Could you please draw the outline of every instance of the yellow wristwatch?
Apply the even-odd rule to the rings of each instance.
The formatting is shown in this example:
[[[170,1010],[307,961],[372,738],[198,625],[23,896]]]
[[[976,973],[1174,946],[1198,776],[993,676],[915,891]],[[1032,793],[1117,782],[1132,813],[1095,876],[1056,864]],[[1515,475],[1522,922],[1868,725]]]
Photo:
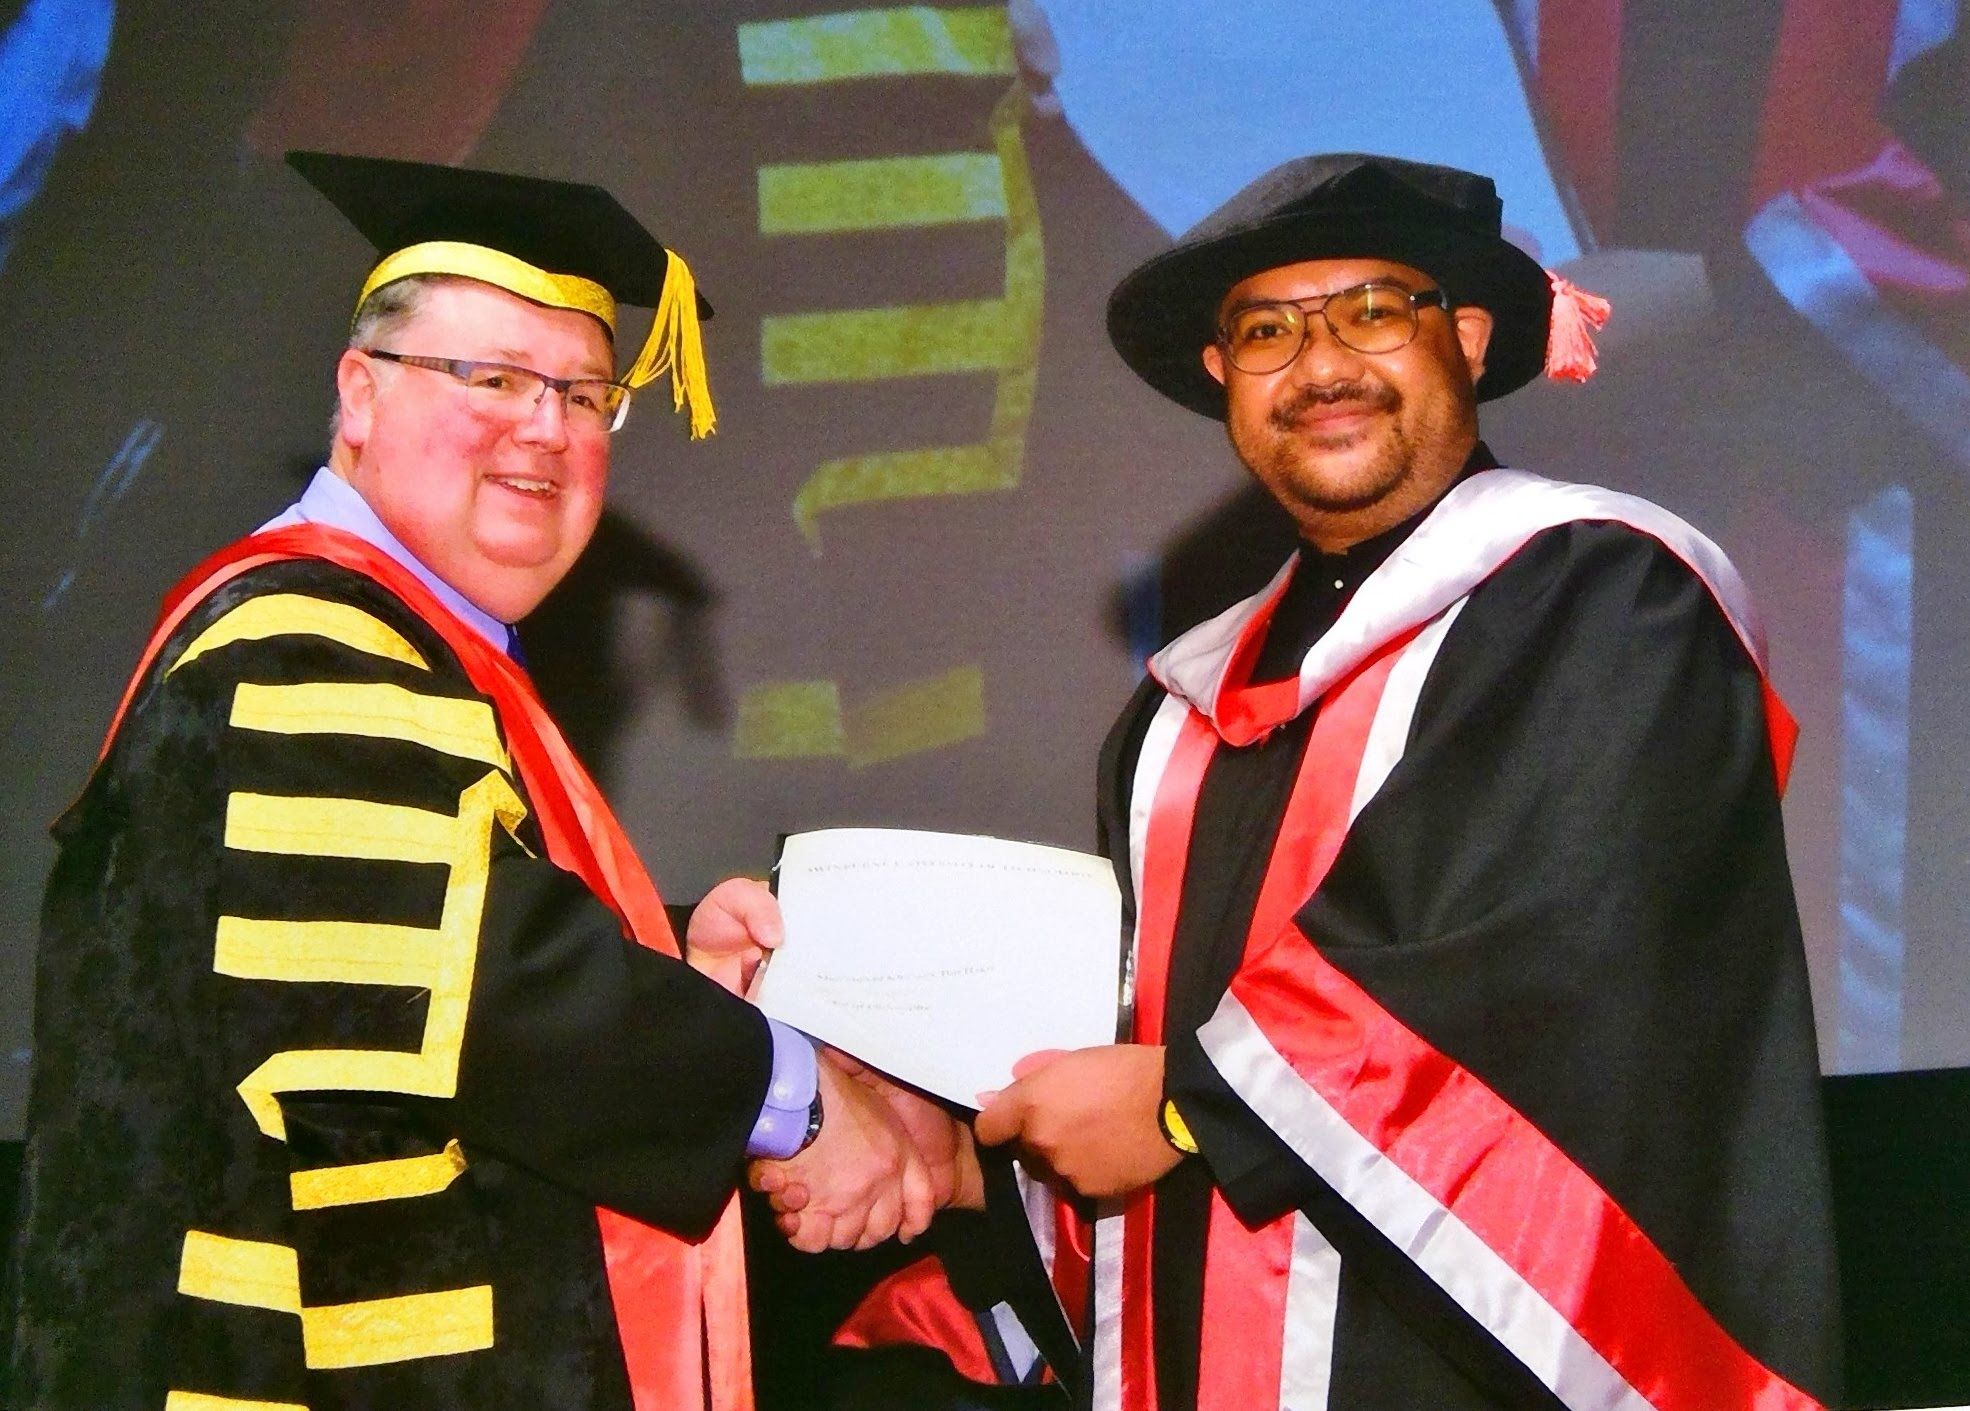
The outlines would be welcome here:
[[[1165,1099],[1159,1111],[1159,1127],[1164,1138],[1172,1148],[1185,1155],[1193,1155],[1199,1152],[1198,1144],[1178,1110],[1173,1100]]]

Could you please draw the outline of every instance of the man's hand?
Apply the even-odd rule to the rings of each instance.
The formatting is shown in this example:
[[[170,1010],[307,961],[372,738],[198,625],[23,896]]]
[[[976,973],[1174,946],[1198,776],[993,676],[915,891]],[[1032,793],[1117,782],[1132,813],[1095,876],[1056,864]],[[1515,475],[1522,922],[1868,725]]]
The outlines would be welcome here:
[[[828,1249],[868,1249],[895,1235],[907,1243],[927,1227],[936,1207],[930,1170],[877,1091],[824,1061],[818,1070],[824,1118],[819,1136],[806,1150],[785,1162],[758,1161],[749,1169],[752,1186],[770,1196],[793,1246],[807,1253]]]
[[[735,876],[714,887],[693,910],[685,940],[685,958],[695,968],[735,994],[745,994],[763,960],[783,942],[784,930],[778,900],[764,884],[749,878]]]
[[[984,1208],[983,1182],[969,1125],[957,1119],[932,1100],[837,1050],[822,1048],[821,1057],[878,1095],[926,1163],[932,1182],[934,1207]]]
[[[978,1142],[991,1146],[1017,1140],[1023,1152],[1088,1197],[1123,1196],[1153,1183],[1178,1163],[1180,1155],[1163,1137],[1157,1118],[1163,1092],[1164,1050],[1160,1046],[1114,1045],[1028,1057],[1016,1069],[1016,1081],[989,1098],[975,1125]]]

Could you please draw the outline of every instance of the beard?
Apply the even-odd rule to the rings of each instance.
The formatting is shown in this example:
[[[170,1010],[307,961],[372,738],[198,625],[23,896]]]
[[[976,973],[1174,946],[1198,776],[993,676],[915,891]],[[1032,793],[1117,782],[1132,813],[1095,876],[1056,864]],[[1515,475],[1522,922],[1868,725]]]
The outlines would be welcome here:
[[[1368,509],[1410,477],[1415,453],[1395,414],[1404,403],[1399,391],[1377,380],[1363,379],[1351,382],[1304,387],[1269,411],[1261,437],[1231,432],[1235,452],[1258,479],[1282,502],[1329,515]],[[1355,430],[1327,436],[1301,426],[1301,419],[1309,412],[1327,407],[1367,412],[1377,419]],[[1369,435],[1381,438],[1372,448],[1364,443]]]

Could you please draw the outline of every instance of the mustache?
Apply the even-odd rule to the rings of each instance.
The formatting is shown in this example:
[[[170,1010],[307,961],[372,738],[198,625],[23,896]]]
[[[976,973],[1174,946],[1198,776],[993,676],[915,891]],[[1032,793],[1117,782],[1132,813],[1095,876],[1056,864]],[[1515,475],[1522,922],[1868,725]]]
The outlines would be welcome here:
[[[1303,414],[1315,408],[1348,405],[1371,411],[1392,411],[1400,404],[1400,395],[1391,387],[1383,383],[1358,380],[1321,386],[1305,386],[1270,412],[1269,419],[1277,429],[1291,430]]]

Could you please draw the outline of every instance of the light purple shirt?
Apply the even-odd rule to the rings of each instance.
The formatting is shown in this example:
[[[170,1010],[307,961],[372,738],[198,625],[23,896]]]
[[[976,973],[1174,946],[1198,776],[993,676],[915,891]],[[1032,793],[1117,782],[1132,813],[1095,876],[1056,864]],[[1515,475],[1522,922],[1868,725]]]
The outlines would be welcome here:
[[[493,645],[510,654],[512,637],[508,626],[474,604],[414,556],[384,524],[354,487],[326,467],[318,470],[298,500],[259,528],[263,531],[284,528],[303,523],[313,523],[348,531],[384,552],[419,579],[451,611]]]
[[[319,469],[297,501],[260,527],[263,532],[309,522],[348,531],[384,552],[424,583],[448,609],[492,644],[511,655],[514,641],[512,629],[474,604],[415,557],[382,522],[356,489],[326,467]],[[794,1028],[768,1018],[774,1054],[767,1093],[748,1142],[748,1156],[782,1158],[793,1155],[803,1143],[818,1084],[818,1067],[814,1043]]]

